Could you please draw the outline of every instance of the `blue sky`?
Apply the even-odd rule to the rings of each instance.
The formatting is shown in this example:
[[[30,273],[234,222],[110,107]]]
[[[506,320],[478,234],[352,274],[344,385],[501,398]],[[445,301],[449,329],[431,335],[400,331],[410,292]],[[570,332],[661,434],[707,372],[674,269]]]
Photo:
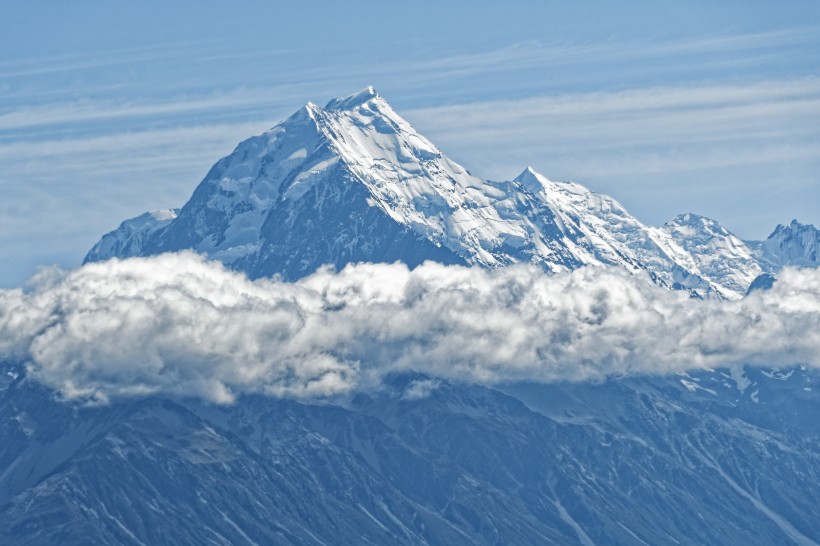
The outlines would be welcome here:
[[[618,199],[643,222],[658,225],[680,212],[695,212],[718,219],[743,238],[764,238],[776,225],[793,219],[820,225],[820,2],[564,2],[261,2],[169,2],[39,1],[6,3],[0,23],[0,249],[0,286],[18,286],[41,265],[76,266],[100,235],[140,212],[182,205],[211,165],[244,138],[265,130],[309,100],[321,104],[373,84],[404,117],[454,159],[481,177],[509,180],[530,164],[551,179],[572,179]]]

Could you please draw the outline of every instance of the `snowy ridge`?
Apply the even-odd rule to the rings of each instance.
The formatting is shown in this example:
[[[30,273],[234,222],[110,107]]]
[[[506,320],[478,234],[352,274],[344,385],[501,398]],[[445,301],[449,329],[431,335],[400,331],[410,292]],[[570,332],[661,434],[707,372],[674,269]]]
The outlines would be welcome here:
[[[142,256],[191,248],[255,277],[277,274],[293,279],[309,274],[323,263],[341,267],[350,262],[389,262],[400,260],[412,266],[427,260],[493,267],[531,262],[552,273],[589,265],[622,267],[631,272],[648,274],[659,286],[688,290],[698,297],[741,298],[754,278],[767,267],[757,265],[763,255],[783,266],[798,250],[746,244],[714,221],[693,215],[680,216],[662,228],[648,227],[629,214],[615,199],[570,182],[554,182],[528,168],[512,181],[495,182],[478,178],[450,159],[399,115],[371,86],[359,93],[330,101],[324,108],[310,103],[270,130],[240,143],[233,153],[217,162],[176,217],[140,217],[129,221],[105,236],[87,255],[86,262],[115,257]]]
[[[484,192],[484,181],[470,175],[464,168],[448,159],[430,142],[419,134],[371,88],[349,98],[332,100],[324,110],[317,108],[313,110],[318,126],[333,149],[370,193],[375,204],[396,221],[409,227],[439,245],[443,245],[468,258],[470,262],[490,266],[502,263],[504,259],[487,251],[508,237],[525,235],[519,228],[503,221],[493,206],[493,199]]]
[[[720,279],[721,285],[735,294],[743,295],[754,279],[764,271],[747,244],[716,221],[699,215],[688,213],[676,217],[661,228],[691,256],[699,274],[712,279]]]
[[[807,267],[820,267],[820,231],[812,225],[801,224],[797,220],[793,220],[788,226],[778,225],[765,241],[755,241],[749,242],[756,256],[762,263],[765,269],[769,271],[776,270],[786,265],[793,265]]]
[[[166,209],[158,211],[148,212],[134,218],[126,220],[115,230],[105,235],[89,252],[89,256],[99,256],[108,258],[118,256],[138,255],[145,244],[147,238],[155,232],[167,225],[177,217],[180,209]]]
[[[627,212],[622,205],[609,196],[592,192],[580,184],[569,182],[552,182],[529,167],[515,180],[529,188],[538,189],[536,196],[539,202],[547,206],[554,218],[554,233],[560,233],[558,240],[569,256],[578,263],[565,263],[570,269],[582,265],[611,265],[623,267],[632,272],[646,270],[655,282],[669,288],[686,288],[695,290],[701,295],[720,292],[719,288],[714,286],[700,276],[690,256],[672,240],[656,230],[643,224]]]

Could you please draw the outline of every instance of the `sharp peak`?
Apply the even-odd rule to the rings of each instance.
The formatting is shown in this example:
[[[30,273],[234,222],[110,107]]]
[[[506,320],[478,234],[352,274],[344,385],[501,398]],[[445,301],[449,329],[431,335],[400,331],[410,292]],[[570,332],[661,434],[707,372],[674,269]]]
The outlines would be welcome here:
[[[530,191],[536,193],[542,190],[550,191],[557,188],[579,194],[591,194],[611,201],[621,206],[618,202],[608,195],[596,192],[579,183],[565,180],[553,180],[536,171],[533,167],[527,166],[513,181],[518,183]]]
[[[277,125],[294,121],[298,122],[298,121],[309,118],[314,118],[317,112],[322,109],[314,103],[310,101],[286,118],[280,121]]]
[[[778,224],[768,238],[770,239],[782,232],[787,231],[801,230],[806,229],[815,230],[814,224],[804,224],[800,223],[797,219],[793,219],[789,224],[784,225],[782,224]]]
[[[538,172],[531,166],[527,166],[517,177],[515,177],[514,181],[523,182],[534,180],[542,181],[550,181],[545,176]]]
[[[544,176],[539,173],[531,166],[528,165],[522,172],[519,176],[519,177],[530,176],[534,175],[537,176]]]
[[[807,227],[811,228],[815,228],[813,224],[804,224],[800,222],[796,219],[792,219],[792,220],[788,225],[788,227],[801,228]]]
[[[536,193],[544,189],[544,184],[549,182],[548,179],[536,171],[531,166],[527,166],[518,176],[514,178],[514,182],[517,182],[530,191]]]
[[[304,119],[308,119],[317,120],[317,117],[321,117],[322,113],[327,111],[346,112],[351,112],[362,106],[369,104],[376,103],[375,109],[381,114],[385,114],[392,118],[396,116],[389,104],[385,101],[373,86],[369,86],[356,93],[346,97],[340,97],[330,100],[323,108],[312,101],[307,102],[304,106],[295,112],[281,123],[285,123],[289,121],[298,121]],[[374,111],[372,105],[368,110]]]
[[[367,86],[366,88],[352,95],[345,97],[341,97],[330,100],[325,107],[326,110],[351,110],[367,103],[375,99],[383,99],[373,86]]]

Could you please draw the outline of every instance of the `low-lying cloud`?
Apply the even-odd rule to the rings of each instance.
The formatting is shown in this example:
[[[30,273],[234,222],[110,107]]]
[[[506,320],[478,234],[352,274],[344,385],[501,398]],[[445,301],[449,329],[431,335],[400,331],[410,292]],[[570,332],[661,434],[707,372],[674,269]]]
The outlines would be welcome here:
[[[253,281],[190,252],[91,264],[75,270],[41,273],[26,289],[0,290],[0,358],[26,363],[29,376],[58,391],[64,398],[100,402],[119,397],[160,393],[196,396],[226,404],[242,393],[263,393],[277,396],[318,397],[339,394],[374,385],[386,373],[411,369],[442,378],[489,383],[514,380],[550,381],[600,379],[607,376],[639,373],[662,374],[680,370],[736,364],[820,366],[820,270],[785,270],[770,291],[760,291],[736,302],[698,301],[654,286],[645,279],[612,269],[583,269],[550,277],[526,265],[492,271],[427,263],[413,270],[399,264],[366,264],[350,266],[338,272],[323,270],[295,284],[268,279]]]

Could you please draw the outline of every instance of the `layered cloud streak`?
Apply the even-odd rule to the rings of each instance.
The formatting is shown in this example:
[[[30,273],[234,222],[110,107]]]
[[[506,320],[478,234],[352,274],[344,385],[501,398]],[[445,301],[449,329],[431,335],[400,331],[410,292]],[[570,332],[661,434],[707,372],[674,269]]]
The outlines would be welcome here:
[[[585,380],[632,373],[662,374],[679,370],[735,364],[820,366],[820,270],[785,270],[771,291],[757,292],[738,302],[697,301],[652,285],[646,279],[607,269],[584,269],[551,277],[525,265],[493,271],[428,263],[411,271],[403,265],[361,264],[336,272],[325,269],[295,284],[267,279],[252,281],[190,252],[86,265],[74,271],[43,273],[26,289],[0,291],[0,358],[26,363],[29,375],[67,398],[101,402],[117,397],[160,393],[199,397],[218,402],[231,402],[238,394],[255,392],[280,396],[313,397],[340,394],[375,385],[385,373],[412,369],[442,378],[477,382]]]

